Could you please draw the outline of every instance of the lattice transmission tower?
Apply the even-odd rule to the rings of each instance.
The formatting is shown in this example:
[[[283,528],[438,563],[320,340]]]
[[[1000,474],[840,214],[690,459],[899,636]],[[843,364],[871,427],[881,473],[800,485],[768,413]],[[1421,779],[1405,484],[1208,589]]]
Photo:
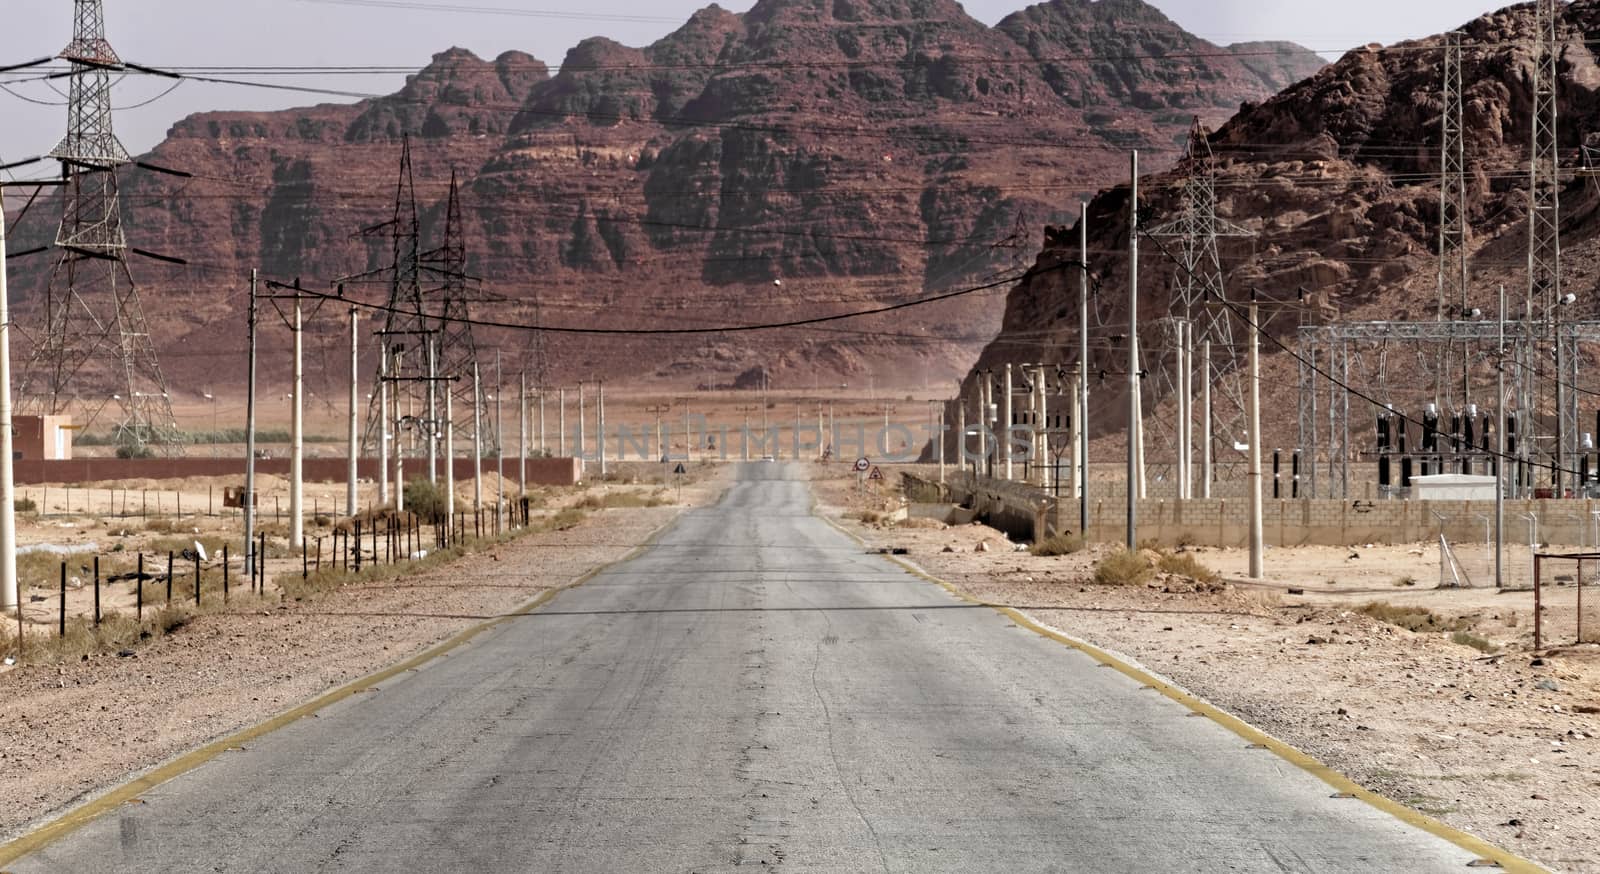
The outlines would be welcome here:
[[[389,409],[402,411],[403,416],[428,418],[427,397],[430,374],[429,359],[435,334],[424,309],[421,281],[422,267],[420,232],[409,139],[403,141],[393,217],[390,221],[361,230],[360,236],[389,238],[392,242],[392,263],[387,267],[352,279],[383,273],[389,274],[389,291],[380,338],[381,356],[373,384],[383,388],[372,393],[361,450],[368,454],[388,451],[380,446],[382,433],[391,433],[410,448],[413,455],[433,437],[418,427],[394,434],[399,419],[385,423],[384,397],[388,397]]]
[[[1215,393],[1210,418],[1211,434],[1202,430],[1198,438],[1210,447],[1218,434],[1237,441],[1245,434],[1246,402],[1239,358],[1234,343],[1233,316],[1222,303],[1227,300],[1218,239],[1251,237],[1254,233],[1217,215],[1216,160],[1209,143],[1209,133],[1197,117],[1191,129],[1186,156],[1179,168],[1186,178],[1177,217],[1153,229],[1150,235],[1176,239],[1180,242],[1178,286],[1172,302],[1172,317],[1191,323],[1190,340],[1197,351],[1197,370]]]
[[[1441,209],[1438,274],[1438,319],[1443,320],[1468,309],[1468,226],[1462,82],[1462,33],[1452,32],[1445,35],[1442,90],[1441,145]]]
[[[438,374],[455,379],[448,384],[453,396],[453,428],[465,445],[470,445],[483,418],[477,411],[486,409],[487,392],[481,382],[475,391],[472,375],[480,363],[472,326],[469,293],[471,278],[466,274],[467,256],[457,177],[453,172],[447,204],[442,246],[425,256],[424,264],[443,281],[438,293],[440,300],[438,334]],[[493,455],[497,448],[495,428],[485,427],[481,445],[487,454]]]
[[[1556,350],[1553,371],[1559,378],[1549,380],[1554,397],[1552,449],[1559,463],[1553,465],[1553,485],[1559,490],[1563,487],[1561,470],[1571,458],[1577,426],[1576,408],[1569,409],[1568,398],[1559,375],[1566,372],[1557,341],[1563,297],[1561,283],[1560,196],[1557,86],[1560,49],[1560,0],[1536,0],[1533,53],[1533,113],[1531,129],[1528,276],[1527,310],[1541,322],[1542,348]]]
[[[57,415],[75,407],[86,416],[81,425],[88,428],[113,401],[122,413],[115,432],[119,445],[141,450],[151,444],[172,455],[182,451],[167,389],[128,263],[129,248],[122,225],[117,170],[132,160],[112,130],[112,74],[125,66],[106,38],[102,0],[74,0],[74,39],[58,57],[70,63],[67,133],[50,155],[61,163],[64,184],[63,215],[55,244],[60,253],[51,274],[44,299],[44,326],[23,369],[19,392],[22,407]]]

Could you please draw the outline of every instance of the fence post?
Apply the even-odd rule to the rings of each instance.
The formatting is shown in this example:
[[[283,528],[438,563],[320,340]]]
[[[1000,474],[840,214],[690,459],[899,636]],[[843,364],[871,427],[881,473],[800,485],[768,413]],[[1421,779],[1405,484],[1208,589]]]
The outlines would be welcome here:
[[[1542,578],[1541,574],[1542,566],[1541,556],[1535,552],[1533,559],[1534,581],[1534,651],[1536,655],[1542,648],[1542,617],[1541,600]]]
[[[94,592],[94,625],[98,628],[101,623],[102,611],[101,612],[100,582],[101,578],[100,569],[100,560],[99,556],[95,556],[93,562]]]
[[[354,572],[359,573],[361,564],[361,524],[358,518],[354,523],[354,539],[353,566]]]
[[[64,638],[65,634],[66,618],[67,570],[67,565],[64,560],[60,566],[60,595],[59,636]]]
[[[168,572],[166,582],[166,602],[170,605],[172,598],[172,592],[174,572],[174,552],[169,550],[168,565]]]
[[[306,540],[302,537],[302,581],[307,580],[309,576],[309,546]]]
[[[228,547],[225,543],[222,547],[222,582],[225,605],[229,600],[229,556]]]
[[[198,550],[195,553],[195,598],[196,606],[199,607],[202,600],[202,565]]]
[[[137,594],[136,595],[136,621],[142,622],[143,595],[144,581],[145,576],[144,569],[144,557],[141,551],[138,555],[137,560],[136,583]]]

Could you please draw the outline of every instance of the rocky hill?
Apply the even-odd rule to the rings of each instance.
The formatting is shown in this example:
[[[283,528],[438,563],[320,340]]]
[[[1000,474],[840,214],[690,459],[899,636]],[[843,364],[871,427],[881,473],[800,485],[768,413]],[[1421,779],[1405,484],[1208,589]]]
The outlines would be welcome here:
[[[1217,162],[1218,213],[1254,235],[1222,242],[1221,254],[1229,288],[1241,300],[1254,287],[1266,298],[1307,305],[1275,308],[1270,329],[1290,344],[1301,320],[1433,320],[1437,315],[1442,37],[1356,51],[1267,101],[1249,106],[1209,137]],[[1531,138],[1532,6],[1525,3],[1464,24],[1464,93],[1471,265],[1469,307],[1494,316],[1499,285],[1505,284],[1514,308],[1520,308],[1526,292],[1528,151]],[[1561,6],[1564,37],[1558,91],[1563,182],[1563,284],[1578,297],[1567,317],[1600,317],[1594,282],[1600,267],[1597,182],[1584,172],[1582,145],[1595,145],[1600,122],[1600,68],[1591,49],[1600,33],[1600,3],[1582,0]],[[1062,306],[1078,298],[1076,272],[1052,270],[1018,286],[1010,293],[1002,331],[981,355],[979,369],[1026,361],[1076,363],[1077,313]],[[1125,372],[1128,272],[1128,187],[1123,185],[1096,196],[1089,209],[1090,257],[1097,282],[1090,371]],[[1159,373],[1171,363],[1155,321],[1169,313],[1179,269],[1167,252],[1147,241],[1142,244],[1139,295],[1147,369]],[[1267,445],[1291,447],[1296,444],[1297,364],[1268,344],[1263,387]],[[1178,215],[1185,172],[1171,169],[1142,180],[1141,207],[1148,228]],[[1111,377],[1094,392],[1095,432],[1120,443],[1126,395],[1122,377]],[[1413,408],[1431,388],[1413,354],[1396,352],[1387,364],[1395,401]],[[1053,227],[1035,266],[1047,268],[1078,257],[1077,228]],[[1152,378],[1145,398],[1154,419],[1169,417],[1174,399]],[[1353,399],[1352,414],[1362,434],[1372,411]],[[1356,379],[1376,380],[1376,354]],[[1492,385],[1492,369],[1481,365],[1478,386]],[[1587,422],[1595,407],[1590,397],[1581,404]]]
[[[1214,122],[1314,72],[1323,62],[1302,48],[1274,45],[1222,49],[1190,35],[1141,0],[1051,0],[988,28],[951,0],[762,0],[744,15],[709,6],[655,45],[635,49],[598,37],[572,48],[558,70],[516,52],[487,62],[457,48],[442,53],[393,96],[272,113],[209,113],[182,120],[147,160],[196,174],[185,181],[130,170],[124,181],[130,235],[139,248],[185,257],[189,268],[135,264],[169,372],[177,385],[243,378],[216,362],[237,354],[243,330],[240,293],[249,270],[315,285],[384,265],[385,241],[353,235],[391,217],[401,139],[411,137],[426,235],[436,240],[451,171],[462,175],[471,273],[484,278],[484,312],[499,321],[642,328],[787,320],[905,300],[1006,275],[1031,262],[1043,224],[1064,219],[1078,200],[1123,175],[1127,146],[1172,149],[1196,114]],[[955,378],[1001,324],[996,299],[978,296],[885,318],[775,334],[721,334],[657,343],[565,339],[489,336],[518,365],[545,363],[551,382],[603,374],[640,383],[717,384],[762,365],[793,385],[876,373],[881,382]],[[21,263],[15,285],[24,307],[36,299],[46,258]],[[23,246],[54,234],[37,211],[18,232]],[[336,384],[338,334],[330,323],[323,352]],[[269,356],[267,375],[282,373],[281,356]]]

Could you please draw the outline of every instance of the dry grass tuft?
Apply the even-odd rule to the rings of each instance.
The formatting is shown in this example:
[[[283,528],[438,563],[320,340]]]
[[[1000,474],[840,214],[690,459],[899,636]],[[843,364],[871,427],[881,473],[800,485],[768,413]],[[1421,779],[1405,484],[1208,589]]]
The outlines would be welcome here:
[[[1464,630],[1455,632],[1451,638],[1454,643],[1476,649],[1487,654],[1491,654],[1499,651],[1500,647],[1485,638]]]
[[[1216,572],[1201,563],[1191,553],[1164,553],[1158,562],[1159,569],[1165,573],[1186,578],[1200,583],[1211,584],[1218,582],[1220,578]]]
[[[1064,556],[1075,554],[1084,550],[1086,545],[1082,537],[1068,534],[1059,534],[1034,544],[1030,549],[1032,555],[1044,557]]]
[[[1412,606],[1398,606],[1383,602],[1371,602],[1358,608],[1358,612],[1383,622],[1417,633],[1466,631],[1472,629],[1474,622],[1464,617],[1451,618],[1440,616],[1425,608]]]
[[[1122,549],[1107,556],[1096,566],[1093,582],[1100,585],[1115,586],[1142,585],[1149,582],[1154,576],[1154,569],[1150,563],[1143,555]]]

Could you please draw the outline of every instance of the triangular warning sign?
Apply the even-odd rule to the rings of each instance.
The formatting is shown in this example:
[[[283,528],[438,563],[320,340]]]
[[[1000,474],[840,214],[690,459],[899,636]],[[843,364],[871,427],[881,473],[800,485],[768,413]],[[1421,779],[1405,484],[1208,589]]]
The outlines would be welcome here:
[[[687,472],[686,467],[682,463],[678,463],[674,471],[674,475],[685,475]]]
[[[873,467],[868,478],[873,481],[883,481],[884,476],[880,468],[876,467]]]

